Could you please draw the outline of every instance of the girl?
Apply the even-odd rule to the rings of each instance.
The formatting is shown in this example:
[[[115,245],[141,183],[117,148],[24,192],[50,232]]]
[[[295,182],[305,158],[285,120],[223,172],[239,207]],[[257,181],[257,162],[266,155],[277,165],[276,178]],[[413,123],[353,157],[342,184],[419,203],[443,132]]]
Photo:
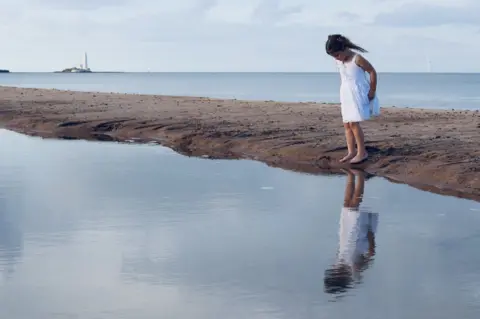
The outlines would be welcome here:
[[[371,116],[375,116],[379,114],[379,107],[378,100],[376,96],[377,74],[373,66],[361,55],[355,51],[366,52],[368,51],[353,43],[343,35],[337,34],[333,35],[329,35],[325,45],[327,54],[335,58],[340,72],[341,80],[340,96],[341,106],[341,112],[344,125],[348,152],[347,155],[339,161],[343,163],[348,161],[352,164],[360,164],[368,158],[368,154],[365,147],[363,130],[360,126],[360,122],[370,119]],[[367,78],[365,72],[370,75],[370,82]]]

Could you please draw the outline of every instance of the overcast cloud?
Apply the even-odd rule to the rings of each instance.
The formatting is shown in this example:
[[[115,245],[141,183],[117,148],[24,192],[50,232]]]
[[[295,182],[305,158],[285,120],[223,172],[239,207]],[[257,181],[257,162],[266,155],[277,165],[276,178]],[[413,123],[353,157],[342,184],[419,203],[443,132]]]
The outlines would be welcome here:
[[[89,52],[90,66],[95,70],[154,71],[334,71],[334,65],[324,52],[324,40],[329,33],[344,33],[370,51],[367,57],[381,71],[426,71],[426,60],[429,56],[434,71],[455,71],[480,72],[480,17],[480,3],[475,0],[419,0],[415,1],[389,0],[346,0],[334,2],[310,0],[50,0],[0,0],[0,35],[3,40],[0,56],[0,68],[8,68],[15,71],[52,71],[79,64],[84,51]]]

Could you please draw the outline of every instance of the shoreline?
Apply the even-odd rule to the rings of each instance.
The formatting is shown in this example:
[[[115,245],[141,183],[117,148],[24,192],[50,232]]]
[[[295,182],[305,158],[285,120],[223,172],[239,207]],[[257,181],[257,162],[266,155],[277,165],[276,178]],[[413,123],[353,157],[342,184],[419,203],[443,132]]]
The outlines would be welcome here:
[[[319,174],[339,171],[349,165],[337,163],[346,150],[342,124],[338,105],[308,102],[251,101],[213,98],[71,91],[51,89],[0,87],[0,126],[21,133],[48,138],[57,138],[114,141],[124,142],[130,140],[140,143],[155,141],[182,154],[190,156],[207,156],[220,159],[248,159],[260,161],[272,166],[306,173]],[[363,169],[368,173],[431,192],[474,200],[480,202],[480,110],[419,109],[415,108],[384,107],[380,116],[363,124],[370,158],[366,163],[354,166]]]

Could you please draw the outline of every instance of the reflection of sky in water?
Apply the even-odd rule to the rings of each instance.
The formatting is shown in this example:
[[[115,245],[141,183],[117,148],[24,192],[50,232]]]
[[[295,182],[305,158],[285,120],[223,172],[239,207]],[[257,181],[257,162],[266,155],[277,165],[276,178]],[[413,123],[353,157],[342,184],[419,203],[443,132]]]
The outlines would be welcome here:
[[[476,252],[480,244],[479,203],[430,194],[375,178],[366,182],[363,206],[380,214],[377,237],[377,252],[372,266],[362,274],[362,283],[336,301],[322,289],[324,272],[334,261],[338,245],[339,218],[344,198],[345,177],[318,177],[269,168],[262,164],[248,161],[214,161],[182,157],[159,147],[33,139],[0,130],[0,146],[4,150],[0,165],[0,318],[73,318],[76,313],[82,318],[343,318],[353,315],[357,318],[451,318],[457,315],[463,318],[478,318],[480,302],[480,257]]]

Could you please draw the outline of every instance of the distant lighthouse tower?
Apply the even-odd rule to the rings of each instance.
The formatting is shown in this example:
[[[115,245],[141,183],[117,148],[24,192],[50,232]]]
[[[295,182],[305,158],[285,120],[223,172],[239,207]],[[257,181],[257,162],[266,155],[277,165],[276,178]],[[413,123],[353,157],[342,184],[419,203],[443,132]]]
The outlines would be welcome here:
[[[85,51],[84,56],[83,67],[85,70],[89,70],[88,63],[87,53]]]

